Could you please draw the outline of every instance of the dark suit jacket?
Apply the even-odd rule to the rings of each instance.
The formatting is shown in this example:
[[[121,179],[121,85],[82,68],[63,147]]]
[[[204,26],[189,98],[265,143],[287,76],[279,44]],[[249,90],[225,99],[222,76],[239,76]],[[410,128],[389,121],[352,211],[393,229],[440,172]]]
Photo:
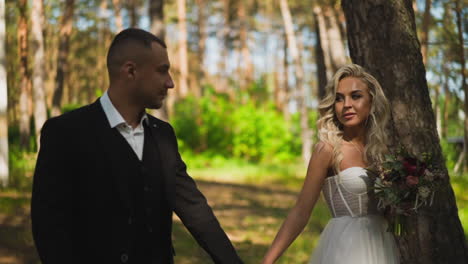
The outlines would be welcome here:
[[[129,200],[128,180],[134,172],[129,170],[127,164],[132,155],[130,146],[127,151],[117,150],[116,146],[125,140],[116,129],[112,130],[99,101],[58,117],[50,119],[44,124],[41,134],[41,145],[35,171],[32,195],[31,211],[33,235],[40,258],[44,264],[85,263],[126,263],[125,255],[132,242],[132,205]],[[186,171],[186,166],[180,156],[174,131],[170,125],[149,115],[149,128],[157,140],[156,148],[158,148],[162,165],[164,192],[169,213],[161,212],[164,223],[168,223],[167,244],[164,250],[173,251],[171,239],[172,211],[176,213],[197,241],[212,258],[215,263],[242,263],[229,240],[220,226],[206,200]],[[171,251],[169,264],[173,262]]]

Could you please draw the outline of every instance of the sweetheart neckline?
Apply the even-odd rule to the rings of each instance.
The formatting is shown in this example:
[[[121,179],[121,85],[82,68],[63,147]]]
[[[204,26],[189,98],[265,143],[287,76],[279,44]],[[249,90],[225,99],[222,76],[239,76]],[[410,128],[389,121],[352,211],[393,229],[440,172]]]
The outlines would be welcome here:
[[[353,167],[349,167],[345,169],[340,171],[340,173],[342,173],[350,169],[357,168],[364,169],[365,171],[365,168],[364,167],[356,166],[351,166]],[[339,176],[339,174],[337,174],[335,175],[326,177],[325,180],[327,180],[327,179]]]

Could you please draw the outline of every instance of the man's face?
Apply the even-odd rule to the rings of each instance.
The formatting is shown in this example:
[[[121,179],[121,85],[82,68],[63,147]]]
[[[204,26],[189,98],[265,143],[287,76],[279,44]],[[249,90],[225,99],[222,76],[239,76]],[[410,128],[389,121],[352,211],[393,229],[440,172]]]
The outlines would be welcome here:
[[[161,107],[165,98],[166,98],[168,90],[174,87],[174,83],[169,72],[170,65],[168,57],[167,50],[159,44],[153,41],[151,51],[148,51],[148,57],[146,61],[138,67],[136,78],[136,85],[135,89],[138,100],[144,108],[157,109]]]

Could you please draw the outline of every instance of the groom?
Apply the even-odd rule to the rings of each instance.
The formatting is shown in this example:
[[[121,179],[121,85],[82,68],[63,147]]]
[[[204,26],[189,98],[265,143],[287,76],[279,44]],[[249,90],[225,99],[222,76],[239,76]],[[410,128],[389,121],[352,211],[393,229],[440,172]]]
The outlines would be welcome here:
[[[231,243],[219,224],[206,200],[186,171],[186,166],[179,155],[176,138],[172,126],[146,113],[145,108],[156,109],[161,107],[168,90],[175,86],[169,72],[170,65],[165,43],[154,35],[143,30],[130,28],[120,32],[114,39],[107,54],[107,64],[110,81],[109,89],[102,97],[92,104],[47,121],[42,129],[40,150],[35,171],[32,195],[31,211],[33,236],[40,258],[44,264],[87,263],[130,263],[134,264],[173,263],[174,250],[171,239],[172,213],[176,213],[197,241],[211,257],[215,263],[242,263]]]

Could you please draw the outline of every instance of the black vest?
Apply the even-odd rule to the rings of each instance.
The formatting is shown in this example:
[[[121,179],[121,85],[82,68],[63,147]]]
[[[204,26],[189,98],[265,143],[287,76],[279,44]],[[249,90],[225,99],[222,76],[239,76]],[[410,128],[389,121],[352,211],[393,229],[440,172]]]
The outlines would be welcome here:
[[[145,123],[144,128],[144,139],[143,156],[142,161],[137,160],[135,154],[135,166],[136,170],[135,174],[130,176],[129,183],[129,187],[133,211],[131,218],[133,229],[133,240],[130,246],[130,252],[128,262],[134,264],[150,264],[169,263],[172,254],[171,235],[171,221],[172,215],[166,199],[164,184],[164,176],[161,167],[161,162],[160,155],[156,140],[149,127]]]

